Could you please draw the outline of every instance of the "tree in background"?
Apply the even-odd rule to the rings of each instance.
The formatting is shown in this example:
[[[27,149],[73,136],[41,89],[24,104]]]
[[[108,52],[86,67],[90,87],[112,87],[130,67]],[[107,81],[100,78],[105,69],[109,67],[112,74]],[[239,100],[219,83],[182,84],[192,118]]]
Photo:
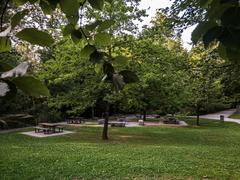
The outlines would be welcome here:
[[[144,115],[144,119],[146,119],[146,111],[157,111],[162,114],[172,113],[173,114],[179,111],[183,105],[187,102],[187,98],[185,88],[188,82],[186,77],[187,73],[185,73],[186,67],[186,62],[187,54],[182,47],[178,39],[174,39],[170,28],[167,23],[168,19],[161,14],[158,14],[153,22],[153,26],[144,30],[137,38],[130,36],[123,38],[123,44],[121,44],[120,51],[131,54],[132,57],[130,61],[130,68],[136,71],[139,77],[140,81],[138,84],[128,86],[123,90],[124,98],[121,102],[121,108],[125,110],[130,109],[133,111],[142,111]]]
[[[218,110],[221,110],[227,107],[224,103],[225,103],[225,98],[223,92],[223,88],[221,82],[224,77],[221,70],[225,67],[226,62],[218,56],[218,54],[214,48],[206,50],[203,46],[199,45],[194,48],[190,51],[189,66],[189,75],[191,84],[190,88],[190,92],[191,96],[190,101],[192,105],[195,109],[195,112],[197,116],[197,120],[196,124],[199,125],[199,115],[202,113],[209,113],[214,112]]]

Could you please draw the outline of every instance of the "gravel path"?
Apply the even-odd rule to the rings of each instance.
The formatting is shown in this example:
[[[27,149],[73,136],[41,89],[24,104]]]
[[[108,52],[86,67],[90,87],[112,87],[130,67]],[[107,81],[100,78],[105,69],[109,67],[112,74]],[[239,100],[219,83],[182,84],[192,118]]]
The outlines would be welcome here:
[[[208,119],[219,120],[220,120],[220,115],[223,115],[224,117],[224,121],[229,122],[234,122],[240,124],[240,119],[237,119],[227,118],[235,112],[235,109],[228,109],[230,110],[221,111],[216,113],[204,115],[201,115],[200,118]]]

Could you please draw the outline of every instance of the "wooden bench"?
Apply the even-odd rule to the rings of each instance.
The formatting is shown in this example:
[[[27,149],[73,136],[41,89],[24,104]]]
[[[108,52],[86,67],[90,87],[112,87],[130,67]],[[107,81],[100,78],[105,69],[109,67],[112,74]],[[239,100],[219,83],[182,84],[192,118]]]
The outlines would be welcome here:
[[[51,130],[50,128],[46,128],[38,126],[36,126],[35,129],[35,133],[45,132],[44,133],[44,134],[48,134],[52,131]]]

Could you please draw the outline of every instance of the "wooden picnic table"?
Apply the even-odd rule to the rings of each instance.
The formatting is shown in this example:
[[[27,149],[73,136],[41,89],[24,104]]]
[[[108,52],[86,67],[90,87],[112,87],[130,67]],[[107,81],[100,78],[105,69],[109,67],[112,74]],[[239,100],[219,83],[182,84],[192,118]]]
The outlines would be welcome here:
[[[68,117],[64,119],[66,120],[68,124],[78,124],[85,123],[85,121],[83,117]]]
[[[125,127],[126,123],[126,122],[112,121],[107,124],[111,125],[111,127]]]
[[[38,124],[44,128],[48,128],[51,129],[51,130],[54,134],[56,131],[56,127],[61,126],[60,124],[54,123],[40,123]]]

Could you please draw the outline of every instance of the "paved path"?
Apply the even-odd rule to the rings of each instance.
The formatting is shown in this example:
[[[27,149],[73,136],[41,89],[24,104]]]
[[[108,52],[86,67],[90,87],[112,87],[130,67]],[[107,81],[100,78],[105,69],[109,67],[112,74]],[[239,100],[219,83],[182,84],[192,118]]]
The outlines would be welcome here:
[[[235,112],[235,109],[228,109],[230,110],[221,111],[216,113],[204,115],[201,115],[200,118],[209,119],[220,120],[220,115],[224,115],[224,121],[229,122],[234,122],[240,124],[240,119],[237,119],[227,118]]]

